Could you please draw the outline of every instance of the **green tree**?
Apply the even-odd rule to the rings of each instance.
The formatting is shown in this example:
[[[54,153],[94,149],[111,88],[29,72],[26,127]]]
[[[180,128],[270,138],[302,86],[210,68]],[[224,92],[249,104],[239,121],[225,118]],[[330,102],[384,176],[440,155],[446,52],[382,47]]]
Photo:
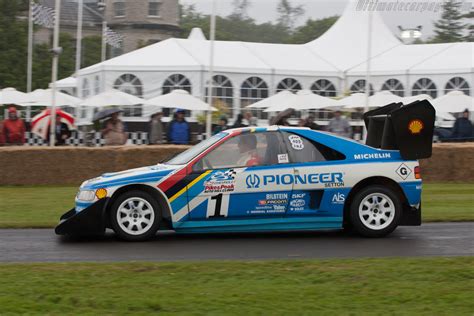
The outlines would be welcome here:
[[[331,17],[325,18],[317,20],[308,19],[305,24],[297,28],[291,37],[291,43],[301,44],[309,42],[317,38],[327,31],[337,20],[339,16],[333,16]]]
[[[233,6],[233,10],[229,18],[234,19],[240,20],[244,20],[249,18],[248,14],[248,10],[252,3],[248,0],[233,0],[232,4]]]
[[[284,27],[290,31],[294,29],[294,26],[298,18],[304,15],[305,11],[303,5],[299,5],[293,6],[289,0],[281,0],[277,6],[277,11],[279,15],[278,20],[278,24]]]
[[[27,49],[27,23],[23,20],[15,18],[25,9],[23,1],[0,0],[0,84],[0,88],[9,87],[14,87],[21,90],[25,90],[26,86],[26,71]]]
[[[101,36],[89,36],[83,38],[82,43],[82,56],[81,67],[83,68],[101,62],[101,50],[102,40]]]
[[[465,41],[472,42],[474,42],[474,22],[473,24],[474,18],[474,10],[471,10],[471,11],[462,17],[468,20],[468,23],[466,23],[466,28],[467,34],[465,38]]]
[[[442,6],[442,11],[441,18],[436,22],[434,24],[435,29],[434,30],[435,35],[430,42],[436,43],[440,43],[457,42],[463,41],[463,37],[464,25],[462,22],[463,17],[460,9],[462,4],[462,3],[455,0],[447,0]]]

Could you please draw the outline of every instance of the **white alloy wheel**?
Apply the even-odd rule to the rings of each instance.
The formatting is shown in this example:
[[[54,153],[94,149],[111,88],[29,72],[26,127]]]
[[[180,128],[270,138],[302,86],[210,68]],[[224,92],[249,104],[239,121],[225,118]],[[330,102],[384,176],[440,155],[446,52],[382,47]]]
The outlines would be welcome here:
[[[358,211],[360,220],[364,226],[372,230],[381,230],[389,226],[393,221],[395,217],[395,211],[396,213],[395,205],[391,198],[386,195],[382,193],[371,193],[363,198],[359,205]]]
[[[155,212],[152,205],[146,200],[140,197],[130,197],[122,202],[118,208],[116,214],[116,219],[119,226],[121,230],[128,234],[133,235],[141,235],[146,233],[152,227],[155,220]]]

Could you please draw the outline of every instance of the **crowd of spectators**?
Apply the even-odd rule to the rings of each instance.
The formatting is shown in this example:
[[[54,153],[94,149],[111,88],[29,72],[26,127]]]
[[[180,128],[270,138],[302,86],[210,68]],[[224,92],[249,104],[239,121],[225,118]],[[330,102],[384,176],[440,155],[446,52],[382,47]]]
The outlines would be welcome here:
[[[185,110],[179,109],[174,113],[171,121],[167,125],[162,121],[163,113],[159,112],[152,115],[149,122],[148,133],[148,144],[188,144],[192,143],[190,123],[185,119]],[[0,121],[0,145],[24,145],[25,139],[26,123],[20,118],[16,107],[9,107],[7,119]],[[306,127],[315,130],[324,130],[345,137],[352,137],[355,130],[351,127],[348,119],[344,117],[341,111],[335,111],[327,126],[321,126],[316,123],[313,114],[299,119],[296,125],[300,127]],[[100,131],[106,145],[122,145],[126,144],[128,137],[126,124],[120,118],[118,113],[114,113],[110,118],[102,123],[103,127]],[[473,125],[470,119],[470,112],[466,109],[456,120],[452,129],[445,131],[444,139],[455,141],[472,141],[474,137]],[[258,120],[249,111],[238,115],[232,125],[226,116],[221,116],[217,124],[213,127],[212,134],[216,134],[230,128],[248,127],[257,126]],[[56,146],[64,145],[71,134],[67,124],[61,122],[61,118],[56,115]],[[270,124],[285,125],[289,126],[291,112],[286,115],[282,115],[270,121]],[[49,127],[46,141],[49,141]]]

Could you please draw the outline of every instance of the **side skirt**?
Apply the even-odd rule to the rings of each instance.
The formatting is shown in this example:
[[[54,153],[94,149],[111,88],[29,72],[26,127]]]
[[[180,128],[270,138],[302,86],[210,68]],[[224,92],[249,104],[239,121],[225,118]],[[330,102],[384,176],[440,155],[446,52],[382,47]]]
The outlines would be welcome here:
[[[342,217],[321,217],[317,218],[303,217],[297,217],[295,218],[254,219],[230,220],[218,220],[190,221],[173,223],[174,230],[178,233],[197,233],[220,232],[243,232],[276,231],[314,230],[341,229],[342,227]]]

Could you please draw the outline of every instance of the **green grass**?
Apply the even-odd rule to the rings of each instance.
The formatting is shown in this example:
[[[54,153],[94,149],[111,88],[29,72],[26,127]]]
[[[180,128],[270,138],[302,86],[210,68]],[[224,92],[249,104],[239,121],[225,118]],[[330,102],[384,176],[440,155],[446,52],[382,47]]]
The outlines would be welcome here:
[[[10,186],[8,187],[0,187],[0,227],[7,228],[32,227],[52,227],[56,225],[61,214],[73,207],[74,197],[78,187],[56,187],[42,186],[38,187]],[[425,184],[423,190],[423,221],[474,221],[474,184]]]
[[[474,221],[474,184],[423,184],[422,203],[422,212],[424,221]]]
[[[474,311],[472,296],[474,288],[474,258],[465,258],[367,259],[353,260],[236,262],[166,263],[78,263],[6,264],[0,265],[0,305],[2,314],[16,313],[60,315],[101,315],[124,314],[145,315],[153,313],[191,315],[415,315],[472,315]]]

